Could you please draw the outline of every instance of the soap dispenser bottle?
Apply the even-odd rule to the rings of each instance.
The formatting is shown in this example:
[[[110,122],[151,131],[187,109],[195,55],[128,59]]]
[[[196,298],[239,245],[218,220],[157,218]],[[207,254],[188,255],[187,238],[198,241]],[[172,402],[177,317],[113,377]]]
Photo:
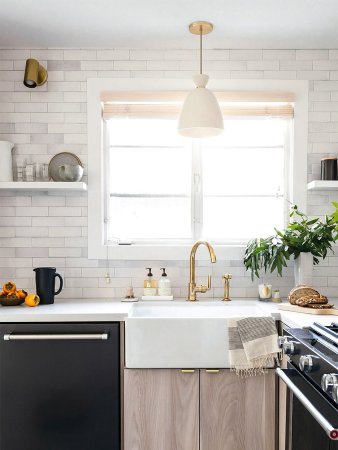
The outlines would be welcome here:
[[[145,268],[148,270],[147,277],[144,281],[144,296],[155,296],[157,293],[157,283],[155,279],[153,279],[153,275],[151,271],[151,268]]]
[[[167,276],[165,267],[160,269],[163,271],[163,272],[158,284],[158,292],[159,296],[170,296],[172,295],[171,288],[171,282]]]

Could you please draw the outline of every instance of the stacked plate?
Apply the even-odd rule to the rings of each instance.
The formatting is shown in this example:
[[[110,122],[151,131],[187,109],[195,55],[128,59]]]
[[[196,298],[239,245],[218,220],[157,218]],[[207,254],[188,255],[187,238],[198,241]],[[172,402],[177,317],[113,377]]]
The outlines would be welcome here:
[[[50,160],[49,165],[49,177],[54,181],[80,181],[77,176],[73,179],[68,175],[66,180],[63,174],[66,170],[59,169],[63,166],[76,166],[80,166],[83,170],[83,165],[81,161],[75,154],[68,152],[62,152],[57,154]]]

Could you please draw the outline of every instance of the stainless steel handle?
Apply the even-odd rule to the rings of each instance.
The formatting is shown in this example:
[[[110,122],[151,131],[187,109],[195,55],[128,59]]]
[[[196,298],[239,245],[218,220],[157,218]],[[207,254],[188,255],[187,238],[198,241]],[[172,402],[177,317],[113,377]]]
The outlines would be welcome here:
[[[287,386],[290,390],[298,399],[307,410],[318,423],[324,430],[331,440],[338,440],[338,430],[330,424],[327,420],[314,406],[302,392],[290,379],[284,372],[281,368],[277,368],[276,373]]]
[[[24,341],[45,340],[108,340],[108,333],[92,334],[73,334],[5,334],[3,339],[6,341]]]

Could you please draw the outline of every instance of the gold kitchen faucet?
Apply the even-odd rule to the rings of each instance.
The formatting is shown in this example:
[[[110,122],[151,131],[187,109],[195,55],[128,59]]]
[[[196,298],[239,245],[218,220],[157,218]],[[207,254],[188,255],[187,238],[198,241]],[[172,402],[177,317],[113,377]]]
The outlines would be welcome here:
[[[196,242],[193,246],[191,250],[190,257],[190,275],[189,284],[188,301],[195,301],[197,300],[196,296],[196,292],[205,293],[211,289],[211,275],[208,276],[208,281],[207,285],[196,285],[196,269],[195,265],[196,251],[200,245],[205,245],[208,249],[210,256],[211,263],[216,263],[216,256],[213,247],[206,241],[201,240]]]

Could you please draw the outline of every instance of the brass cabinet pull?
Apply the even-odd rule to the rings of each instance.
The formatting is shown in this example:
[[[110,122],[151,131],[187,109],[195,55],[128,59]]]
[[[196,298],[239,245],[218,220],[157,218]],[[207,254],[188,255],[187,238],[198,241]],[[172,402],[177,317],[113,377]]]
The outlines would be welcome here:
[[[206,373],[218,373],[221,371],[218,369],[206,369]]]
[[[193,369],[181,369],[181,373],[193,373],[196,371]]]

